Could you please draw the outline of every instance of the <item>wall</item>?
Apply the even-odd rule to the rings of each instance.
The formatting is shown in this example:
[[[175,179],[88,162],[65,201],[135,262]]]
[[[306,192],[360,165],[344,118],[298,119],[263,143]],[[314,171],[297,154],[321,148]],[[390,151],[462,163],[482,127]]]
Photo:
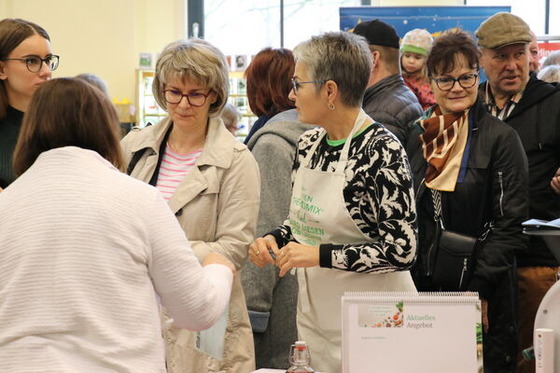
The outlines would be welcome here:
[[[54,53],[60,55],[60,65],[53,76],[71,76],[86,72],[97,74],[107,82],[111,96],[119,101],[125,98],[133,102],[135,95],[135,70],[138,66],[139,52],[149,52],[155,55],[168,43],[183,37],[186,11],[183,0],[53,0],[45,1],[35,0],[0,0],[0,18],[23,18],[37,23],[46,29],[50,34]]]

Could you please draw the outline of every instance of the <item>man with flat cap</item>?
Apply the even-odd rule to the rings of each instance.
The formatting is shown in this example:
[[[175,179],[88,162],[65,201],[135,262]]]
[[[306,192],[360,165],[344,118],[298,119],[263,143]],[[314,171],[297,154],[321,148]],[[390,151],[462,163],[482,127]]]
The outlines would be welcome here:
[[[530,56],[529,47],[532,37],[529,27],[521,18],[509,13],[497,13],[482,23],[476,32],[481,53],[481,65],[487,77],[487,82],[482,83],[479,88],[479,94],[491,114],[501,119],[510,125],[518,132],[528,159],[530,192],[529,197],[530,218],[552,220],[560,217],[560,181],[558,176],[560,164],[560,89],[529,75],[529,66]],[[542,238],[535,236],[529,236],[528,250],[517,253],[519,298],[518,307],[518,327],[519,341],[517,359],[519,363],[518,372],[535,372],[534,362],[523,361],[520,351],[533,345],[533,332],[535,315],[543,296],[558,278],[558,264]],[[503,370],[495,370],[502,372],[515,372],[509,351],[499,351],[503,360]]]
[[[367,88],[364,95],[363,106],[364,111],[374,120],[384,125],[405,145],[407,141],[408,128],[409,124],[418,119],[422,114],[422,108],[413,92],[406,86],[400,72],[399,51],[399,37],[393,27],[377,19],[359,23],[354,29],[354,33],[363,37],[367,40],[374,62]]]

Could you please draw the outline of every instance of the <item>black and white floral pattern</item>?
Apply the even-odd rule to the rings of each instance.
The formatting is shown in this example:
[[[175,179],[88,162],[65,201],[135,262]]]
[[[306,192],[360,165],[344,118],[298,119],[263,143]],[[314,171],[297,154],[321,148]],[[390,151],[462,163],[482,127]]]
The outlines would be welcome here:
[[[345,169],[346,181],[343,193],[347,208],[358,228],[366,235],[374,239],[374,243],[359,243],[344,245],[333,243],[321,244],[321,258],[325,255],[324,250],[329,250],[331,263],[321,263],[322,266],[357,272],[373,272],[380,273],[409,269],[415,260],[417,240],[416,214],[412,178],[406,154],[400,142],[380,124],[374,123],[353,139],[350,147],[348,163]],[[330,146],[324,137],[310,161],[309,168],[333,172],[338,164],[339,155],[343,145]],[[318,139],[323,129],[317,128],[307,132],[300,138],[292,178],[314,142]],[[280,246],[293,239],[289,225],[283,225],[272,233],[281,240]]]

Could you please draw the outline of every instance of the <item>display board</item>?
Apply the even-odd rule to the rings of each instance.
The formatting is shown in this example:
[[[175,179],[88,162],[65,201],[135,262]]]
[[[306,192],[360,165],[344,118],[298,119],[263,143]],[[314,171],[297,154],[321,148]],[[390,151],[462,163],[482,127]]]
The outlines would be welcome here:
[[[364,293],[346,293],[342,299],[342,373],[397,372],[436,373],[470,373],[482,371],[482,332],[480,302],[477,293],[385,293],[368,292]]]
[[[359,22],[378,19],[393,26],[401,38],[409,31],[416,28],[425,29],[435,36],[448,29],[459,27],[474,34],[474,32],[484,20],[498,12],[510,12],[511,6],[441,6],[431,7],[427,6],[425,7],[340,7],[340,29],[346,31],[351,31]]]

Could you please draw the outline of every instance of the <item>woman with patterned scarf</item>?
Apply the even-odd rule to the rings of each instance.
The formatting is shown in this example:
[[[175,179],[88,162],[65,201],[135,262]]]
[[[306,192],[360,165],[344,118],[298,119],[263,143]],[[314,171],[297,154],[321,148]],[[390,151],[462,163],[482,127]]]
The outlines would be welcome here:
[[[504,123],[488,114],[477,98],[477,88],[479,80],[479,52],[471,37],[462,30],[450,30],[436,39],[427,62],[428,73],[437,105],[427,110],[423,118],[417,122],[414,131],[420,132],[419,136],[412,135],[408,147],[417,188],[417,205],[419,224],[419,248],[418,259],[413,269],[414,281],[419,291],[446,291],[433,278],[439,228],[436,223],[436,212],[440,211],[444,229],[479,239],[475,252],[474,269],[465,289],[478,292],[482,301],[483,341],[484,346],[483,355],[485,372],[515,372],[516,348],[515,298],[516,294],[515,251],[526,247],[521,225],[528,213],[527,163],[521,143],[515,131]]]

